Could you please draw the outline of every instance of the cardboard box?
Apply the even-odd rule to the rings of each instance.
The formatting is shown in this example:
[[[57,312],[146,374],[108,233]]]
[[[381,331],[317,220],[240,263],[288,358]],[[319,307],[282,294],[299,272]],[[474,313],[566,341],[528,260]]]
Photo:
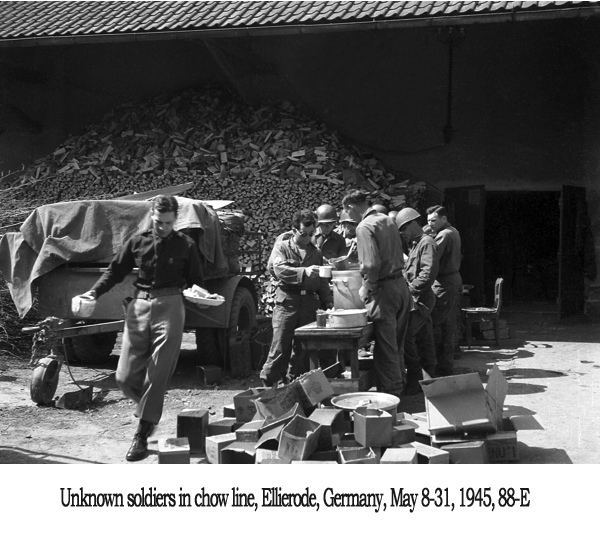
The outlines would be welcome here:
[[[391,414],[383,410],[375,408],[371,408],[363,406],[354,410],[354,432],[356,441],[365,447],[373,447],[390,446],[392,437],[392,426],[395,419]]]
[[[519,457],[518,449],[517,432],[498,432],[498,433],[487,435],[484,440],[487,454],[487,459],[488,463],[496,463],[513,462],[518,461]]]
[[[417,464],[448,464],[450,461],[450,456],[449,452],[441,449],[417,442],[413,443],[413,445],[417,452]]]
[[[392,447],[398,447],[398,446],[414,442],[416,439],[416,435],[415,431],[418,426],[417,422],[409,421],[404,420],[401,424],[397,424],[392,427],[391,444]]]
[[[447,451],[450,456],[450,464],[483,464],[487,463],[487,453],[484,441],[478,441],[471,441],[446,445],[442,446],[441,449]]]
[[[278,452],[278,456],[282,458],[287,458],[291,460],[304,460],[308,458],[317,447],[321,426],[317,423],[297,414],[283,429],[280,438]]]
[[[257,443],[261,435],[261,431],[264,421],[262,420],[254,420],[243,424],[239,429],[235,430],[236,440],[238,442]]]
[[[255,443],[239,442],[236,441],[221,449],[221,464],[255,464]]]
[[[355,433],[345,433],[342,437],[338,446],[337,447],[338,450],[344,448],[360,448],[364,447],[355,439]]]
[[[233,417],[223,417],[225,418],[218,419],[208,423],[207,432],[207,436],[210,436],[223,434],[230,433],[235,431],[236,419]]]
[[[341,441],[342,436],[350,430],[350,426],[345,418],[343,410],[335,409],[315,409],[308,419],[314,421],[321,425],[321,429],[317,446],[317,450],[325,451],[334,449]]]
[[[430,445],[432,436],[429,431],[429,427],[426,414],[424,413],[424,418],[419,417],[414,419],[414,415],[404,414],[405,418],[404,423],[409,423],[415,426],[415,441],[426,445]]]
[[[300,376],[296,381],[299,387],[301,400],[303,407],[308,407],[315,406],[321,401],[335,394],[329,382],[322,369],[318,368]]]
[[[254,401],[267,391],[272,389],[260,388],[253,388],[237,394],[233,399],[235,408],[235,417],[237,422],[250,422],[256,414],[256,406]]]
[[[159,449],[158,460],[159,464],[190,464],[190,445],[187,437],[181,438],[174,438],[160,439],[158,442],[158,451]]]
[[[283,426],[278,426],[264,432],[257,443],[256,446],[257,449],[261,448],[266,449],[273,450],[277,451],[278,450],[282,432],[283,430]]]
[[[274,428],[284,426],[293,419],[294,416],[299,415],[304,416],[304,412],[302,408],[299,404],[295,404],[293,408],[285,414],[279,417],[266,419],[263,422],[262,433],[266,432]]]
[[[309,456],[308,460],[317,462],[332,462],[337,463],[339,456],[337,450],[329,450],[321,451],[317,450]]]
[[[189,442],[190,452],[194,454],[201,454],[205,452],[205,442],[207,435],[207,431],[209,416],[208,410],[202,409],[184,409],[177,415],[177,438],[187,437]]]
[[[214,464],[221,464],[221,451],[230,444],[234,443],[236,439],[236,436],[234,432],[227,434],[222,434],[206,437],[206,456],[209,463]]]
[[[257,413],[264,419],[275,419],[283,416],[289,412],[297,404],[301,404],[299,388],[295,383],[281,387],[268,389],[258,397],[254,399],[255,408]]]
[[[335,464],[339,463],[337,461],[323,460],[312,460],[308,459],[310,460],[296,461],[291,461],[291,464]]]
[[[223,407],[223,417],[226,418],[234,418],[236,417],[236,413],[235,404],[228,404]]]
[[[478,373],[465,374],[420,381],[424,393],[428,419],[429,432],[433,435],[461,432],[475,432],[492,433],[502,427],[502,409],[508,388],[508,384],[499,369],[495,366],[489,372],[488,385],[484,388]]]
[[[287,459],[283,459],[278,457],[276,458],[268,458],[261,462],[261,464],[291,464],[291,460]]]
[[[260,448],[255,450],[255,464],[261,464],[266,462],[266,460],[278,459],[277,452],[276,450],[260,449]]]
[[[341,449],[338,451],[339,457],[339,463],[344,464],[378,464],[378,458],[372,449],[362,447],[364,448],[352,449]]]
[[[394,448],[387,448],[381,457],[380,464],[417,464],[417,450],[411,443]]]

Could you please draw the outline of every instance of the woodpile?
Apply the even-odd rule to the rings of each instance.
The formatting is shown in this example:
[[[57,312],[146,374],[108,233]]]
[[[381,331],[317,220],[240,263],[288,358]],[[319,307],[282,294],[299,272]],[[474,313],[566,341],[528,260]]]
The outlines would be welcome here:
[[[310,118],[289,102],[254,107],[221,88],[204,88],[200,90],[186,90],[174,95],[162,95],[142,104],[126,103],[116,108],[78,135],[69,138],[48,156],[36,161],[7,187],[1,187],[0,232],[12,229],[39,205],[61,201],[88,199],[106,199],[191,182],[195,183],[186,196],[207,200],[235,200],[235,208],[244,210],[248,216],[246,232],[261,232],[262,237],[246,236],[242,242],[242,269],[255,274],[261,298],[260,312],[269,316],[273,300],[271,289],[264,268],[276,236],[290,227],[290,219],[295,211],[303,208],[315,209],[322,203],[330,203],[339,209],[343,195],[349,187],[361,187],[370,192],[374,203],[382,203],[390,209],[399,209],[409,204],[421,208],[426,186],[398,177],[373,156],[362,154],[321,123]]]

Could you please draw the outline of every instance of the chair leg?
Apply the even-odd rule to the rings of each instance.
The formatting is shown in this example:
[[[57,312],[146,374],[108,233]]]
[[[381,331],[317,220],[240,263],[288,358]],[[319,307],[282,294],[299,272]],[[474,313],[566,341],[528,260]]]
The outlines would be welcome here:
[[[498,346],[500,346],[500,334],[499,319],[497,316],[494,320],[494,328],[495,332],[496,344]]]

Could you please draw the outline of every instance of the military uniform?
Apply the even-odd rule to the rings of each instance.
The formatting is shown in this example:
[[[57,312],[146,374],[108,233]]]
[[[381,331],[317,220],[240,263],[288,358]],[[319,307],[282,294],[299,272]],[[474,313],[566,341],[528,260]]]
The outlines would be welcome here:
[[[365,304],[374,329],[374,363],[378,381],[378,390],[400,396],[404,385],[404,344],[408,322],[408,313],[410,309],[410,294],[402,272],[404,262],[400,235],[393,220],[387,216],[376,212],[373,208],[368,208],[363,215],[356,232],[360,269],[367,295]]]
[[[436,298],[436,303],[432,315],[436,345],[437,363],[436,373],[440,375],[452,375],[454,368],[454,339],[456,327],[456,317],[457,305],[462,294],[462,279],[459,272],[461,260],[461,236],[453,226],[449,225],[435,235],[435,241],[438,247],[439,268],[438,275],[432,288]]]
[[[431,376],[435,374],[436,358],[431,315],[435,304],[435,296],[431,288],[438,273],[437,243],[429,236],[424,234],[419,238],[413,241],[405,267],[404,272],[413,300],[414,309],[410,312],[408,330],[405,342],[405,361],[409,386],[422,378],[422,368]]]
[[[290,376],[295,377],[309,370],[308,356],[303,350],[300,342],[293,337],[296,328],[315,321],[317,310],[322,304],[326,307],[333,307],[332,296],[327,279],[318,277],[308,277],[305,272],[307,267],[323,264],[322,252],[310,242],[303,257],[292,236],[280,236],[276,241],[269,260],[269,270],[277,282],[276,298],[272,321],[273,329],[273,338],[268,357],[260,373],[260,377],[268,384],[272,385],[285,378],[289,370]]]

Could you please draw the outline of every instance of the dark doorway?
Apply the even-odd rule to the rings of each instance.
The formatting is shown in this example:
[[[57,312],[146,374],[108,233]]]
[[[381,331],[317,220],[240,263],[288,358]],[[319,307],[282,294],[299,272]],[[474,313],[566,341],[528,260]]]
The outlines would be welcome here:
[[[484,239],[485,249],[484,280],[484,290],[487,300],[493,300],[493,292],[494,282],[497,277],[504,277],[503,302],[508,305],[526,302],[543,302],[556,304],[558,293],[558,263],[560,228],[560,192],[530,192],[511,191],[507,192],[486,192]]]

